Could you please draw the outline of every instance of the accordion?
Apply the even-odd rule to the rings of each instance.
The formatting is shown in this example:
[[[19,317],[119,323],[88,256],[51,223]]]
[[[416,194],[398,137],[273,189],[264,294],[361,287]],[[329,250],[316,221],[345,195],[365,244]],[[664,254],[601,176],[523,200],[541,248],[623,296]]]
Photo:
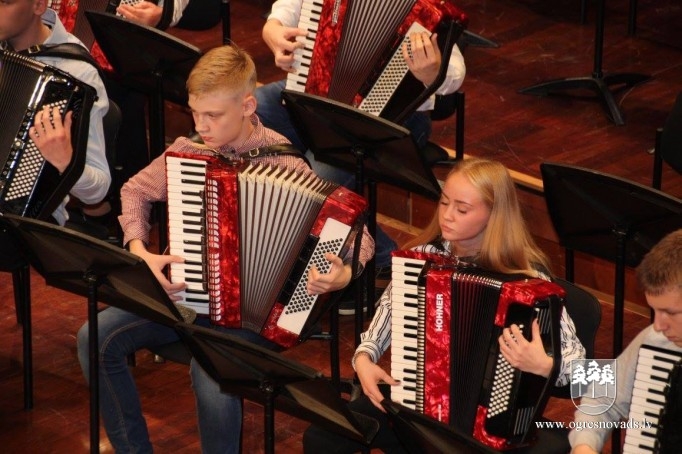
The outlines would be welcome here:
[[[679,388],[682,384],[682,352],[664,349],[659,347],[643,344],[639,351],[628,421],[638,423],[637,428],[628,424],[623,449],[624,454],[647,452],[658,453],[671,453],[678,452],[682,443],[682,434],[679,429],[682,422],[682,393]]]
[[[0,55],[0,122],[3,126],[0,135],[0,211],[43,220],[49,217],[64,199],[84,170],[89,129],[90,111],[97,95],[95,89],[58,69],[14,52],[4,51]],[[61,175],[56,168],[44,160],[40,152],[29,136],[29,129],[33,126],[34,116],[45,106],[58,106],[62,115],[71,110],[73,121],[71,131],[73,155],[68,167]]]
[[[448,56],[468,21],[467,17],[448,0],[304,0],[298,27],[309,31],[303,40],[304,48],[294,51],[294,72],[288,75],[286,88],[327,98],[352,106],[394,122],[399,122],[419,107],[442,83],[447,72]],[[438,32],[439,47],[444,57],[437,80],[427,88],[410,73],[402,54],[402,44],[409,41],[409,35],[419,31]]]
[[[169,248],[171,254],[184,257],[186,262],[170,264],[170,280],[189,284],[180,302],[210,317],[212,323],[220,326],[249,329],[284,347],[294,346],[324,309],[321,297],[306,292],[308,272],[313,265],[322,273],[329,271],[330,265],[324,253],[343,255],[362,226],[362,214],[366,208],[366,200],[351,191],[311,174],[304,176],[292,171],[273,166],[188,154],[168,152],[166,156],[168,189]]]
[[[395,251],[392,257],[392,312],[391,375],[402,383],[391,390],[391,399],[403,405],[447,424],[497,450],[511,449],[529,443],[534,429],[533,421],[541,416],[549,396],[548,392],[556,377],[556,370],[547,378],[513,369],[500,353],[498,339],[505,327],[517,324],[526,338],[530,339],[531,325],[537,318],[546,350],[559,364],[561,356],[559,328],[564,292],[562,288],[550,282],[524,276],[493,273],[471,266],[449,263],[449,259],[433,254],[416,253],[412,251]]]

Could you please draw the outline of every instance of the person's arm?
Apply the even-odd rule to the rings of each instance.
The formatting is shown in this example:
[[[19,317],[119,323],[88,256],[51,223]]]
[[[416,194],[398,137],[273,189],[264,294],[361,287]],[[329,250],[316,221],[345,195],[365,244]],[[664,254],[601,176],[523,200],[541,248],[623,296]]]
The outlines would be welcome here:
[[[69,192],[85,204],[94,204],[102,201],[107,194],[111,183],[111,177],[106,156],[103,122],[103,118],[109,107],[106,91],[97,71],[89,64],[74,59],[44,59],[45,63],[56,66],[95,89],[98,96],[89,113],[89,125],[85,155],[85,165],[82,173]],[[45,159],[57,168],[61,174],[72,159],[73,153],[71,131],[72,113],[67,113],[63,119],[56,109],[44,109],[36,114],[34,125],[28,133]],[[64,209],[59,209],[54,212],[55,219],[62,225],[66,220]]]
[[[463,56],[460,51],[457,45],[454,45],[449,58],[445,79],[435,93],[439,95],[444,95],[453,93],[461,87],[465,78],[466,72],[466,68]]]
[[[379,410],[384,411],[381,402],[384,397],[377,385],[382,381],[390,385],[399,385],[398,381],[394,380],[389,374],[376,364],[387,349],[391,340],[391,290],[392,286],[390,282],[381,297],[373,318],[367,330],[361,334],[361,342],[358,346],[352,359],[352,366],[356,372],[364,393]]]
[[[564,309],[562,313],[560,321],[561,353],[561,361],[555,385],[558,386],[564,386],[570,383],[571,365],[572,361],[577,360],[585,359],[586,351],[577,335],[575,325],[568,312]]]
[[[635,375],[636,366],[639,349],[648,333],[653,332],[650,326],[637,335],[616,360],[616,382],[615,401],[610,397],[589,398],[589,391],[581,398],[580,403],[588,408],[596,408],[600,406],[608,409],[597,415],[590,415],[585,413],[578,408],[575,413],[574,427],[569,434],[569,441],[575,452],[592,452],[587,450],[589,448],[597,452],[601,451],[606,440],[611,433],[611,429],[599,428],[598,423],[612,423],[628,417]]]
[[[163,15],[164,0],[156,4],[144,0],[134,4],[120,4],[115,11],[130,21],[143,25],[156,28],[159,24]],[[189,0],[173,0],[173,13],[169,27],[175,26],[181,19],[185,9],[189,3]]]
[[[531,329],[531,341],[526,340],[516,324],[504,329],[502,334],[498,339],[501,353],[512,366],[521,370],[545,377],[549,376],[554,365],[554,359],[546,354],[541,338],[538,321],[534,320]],[[560,322],[561,338],[561,362],[556,381],[556,386],[563,386],[569,382],[571,361],[585,358],[585,350],[577,336],[573,322],[565,309],[563,309]]]
[[[320,273],[315,266],[312,267],[309,274],[307,290],[311,294],[321,294],[338,290],[346,287],[353,279],[358,277],[364,269],[366,264],[374,255],[375,243],[368,231],[366,226],[364,226],[360,252],[358,260],[358,269],[353,277],[352,268],[353,247],[349,248],[344,257],[336,256],[330,253],[325,255],[326,259],[333,265],[327,273]],[[351,245],[354,241],[353,238],[349,239]]]
[[[285,71],[289,72],[293,71],[292,66],[294,62],[293,53],[296,49],[302,48],[303,44],[298,37],[304,37],[307,33],[305,30],[297,28],[299,22],[302,0],[280,0],[275,2],[272,6],[271,12],[262,30],[262,38],[272,52],[274,57],[275,65]]]
[[[171,283],[164,274],[164,269],[171,263],[184,261],[182,257],[151,253],[147,248],[151,226],[150,219],[153,202],[167,201],[167,192],[165,154],[162,154],[125,183],[121,190],[121,207],[122,213],[119,218],[123,233],[123,243],[131,252],[145,261],[165,290],[174,301],[180,299],[175,295],[186,288],[185,282]]]

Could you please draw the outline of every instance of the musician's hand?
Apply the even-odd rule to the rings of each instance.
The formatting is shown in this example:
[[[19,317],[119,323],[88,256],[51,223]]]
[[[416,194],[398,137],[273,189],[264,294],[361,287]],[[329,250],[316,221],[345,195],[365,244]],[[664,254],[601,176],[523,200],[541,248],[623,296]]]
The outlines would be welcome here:
[[[262,34],[263,39],[273,53],[276,66],[288,72],[296,72],[292,67],[294,61],[293,52],[297,49],[305,47],[298,37],[305,37],[307,34],[306,30],[283,26],[279,20],[272,19],[267,21],[263,28]]]
[[[504,329],[502,334],[499,338],[499,343],[501,352],[510,365],[523,371],[533,373],[544,377],[548,377],[551,371],[553,364],[553,359],[547,355],[543,346],[538,322],[536,318],[531,325],[532,335],[530,343],[524,338],[520,329],[517,325],[513,324],[508,328]]]
[[[583,444],[575,446],[572,450],[570,454],[597,454],[597,451],[593,449],[590,446]]]
[[[411,56],[408,52],[407,42],[403,44],[402,49],[403,56],[409,69],[415,77],[427,86],[431,85],[436,79],[441,64],[442,58],[437,42],[437,34],[433,33],[429,38],[428,32],[418,32],[410,35]]]
[[[160,255],[149,252],[142,241],[138,239],[133,239],[129,244],[130,252],[144,260],[164,289],[172,301],[177,301],[182,298],[176,294],[186,289],[186,285],[184,282],[172,283],[167,279],[163,271],[170,263],[181,263],[185,261],[182,257],[171,255]]]
[[[163,10],[163,8],[155,4],[148,1],[141,1],[135,4],[122,4],[115,10],[126,19],[139,24],[154,27],[160,22]]]
[[[326,253],[324,258],[332,264],[328,273],[322,273],[313,265],[310,270],[308,275],[307,290],[310,295],[317,295],[326,293],[345,288],[351,280],[352,271],[350,265],[344,265],[341,258],[331,253]]]
[[[397,385],[400,383],[394,379],[380,367],[372,361],[368,354],[359,354],[355,360],[355,368],[357,375],[362,387],[363,392],[370,400],[374,406],[384,412],[386,412],[380,402],[385,398],[379,389],[378,384],[381,380],[390,385]]]
[[[66,169],[71,161],[73,152],[71,138],[72,112],[68,112],[62,121],[62,119],[59,109],[56,105],[51,109],[45,105],[43,109],[36,113],[33,126],[29,130],[29,136],[36,146],[45,160],[51,164],[58,170],[60,174]]]

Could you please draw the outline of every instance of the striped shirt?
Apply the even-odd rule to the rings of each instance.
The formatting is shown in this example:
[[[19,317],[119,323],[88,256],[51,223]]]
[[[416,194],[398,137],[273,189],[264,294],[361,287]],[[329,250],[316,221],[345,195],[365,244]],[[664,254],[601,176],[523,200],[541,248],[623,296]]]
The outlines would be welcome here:
[[[352,364],[355,369],[355,359],[359,353],[363,352],[369,354],[373,362],[377,363],[389,346],[391,341],[391,309],[392,305],[391,296],[392,283],[388,284],[378,303],[375,314],[367,330],[361,334],[361,343],[357,348],[353,357]],[[564,308],[560,319],[561,357],[561,366],[557,377],[556,386],[562,386],[568,384],[570,379],[570,366],[572,360],[584,359],[586,354],[585,350],[577,336],[575,325]],[[442,255],[450,255],[450,246],[449,242],[443,242],[444,250],[431,244],[421,245],[412,249],[416,251]],[[549,276],[539,273],[540,277],[550,281]]]

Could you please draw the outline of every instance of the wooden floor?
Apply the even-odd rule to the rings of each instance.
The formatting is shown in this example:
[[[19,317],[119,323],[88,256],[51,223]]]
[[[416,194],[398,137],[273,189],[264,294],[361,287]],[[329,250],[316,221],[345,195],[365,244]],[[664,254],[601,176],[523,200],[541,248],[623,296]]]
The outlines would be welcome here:
[[[632,72],[653,75],[651,81],[616,96],[627,125],[615,126],[595,101],[569,98],[537,98],[516,93],[521,88],[556,78],[590,76],[593,70],[594,1],[586,25],[579,24],[579,1],[499,0],[484,1],[464,0],[457,3],[471,18],[469,30],[497,42],[500,48],[468,47],[465,51],[468,75],[462,88],[466,95],[465,153],[499,159],[513,170],[538,178],[540,162],[550,161],[570,163],[627,178],[642,184],[649,184],[654,130],[662,124],[677,94],[682,91],[682,41],[679,30],[681,7],[674,0],[639,0],[638,32],[635,37],[627,37],[625,2],[608,2],[602,66],[606,74]],[[89,449],[88,392],[75,355],[75,334],[86,318],[85,299],[47,286],[39,275],[32,275],[35,384],[35,407],[29,411],[23,410],[21,363],[21,327],[16,323],[10,276],[0,272],[0,358],[0,444],[5,452],[40,453],[85,452]],[[134,371],[156,452],[199,452],[193,396],[186,367],[174,363],[156,364],[148,353],[140,353]],[[252,53],[259,69],[259,81],[267,82],[280,77],[259,34],[269,2],[232,0],[232,38]],[[276,414],[277,453],[301,452],[300,435],[307,424],[288,415]],[[263,439],[262,408],[246,403],[243,452],[262,452]],[[327,346],[324,342],[310,341],[286,352],[288,356],[329,374]],[[597,357],[611,358],[612,308],[604,302],[602,328],[598,334]],[[350,317],[342,317],[342,376],[351,377],[349,360],[353,347],[353,325]],[[221,43],[220,31],[218,27],[208,32],[173,32],[178,36],[204,49]],[[575,409],[571,401],[552,401],[547,408],[547,416],[568,423]],[[434,126],[433,141],[453,147],[454,122],[445,120]],[[647,317],[628,311],[625,317],[625,343],[648,323]],[[682,196],[682,180],[668,168],[664,175],[664,190],[677,197]],[[186,133],[186,114],[179,108],[176,117],[170,116],[169,135]],[[112,452],[102,432],[101,452]],[[410,234],[386,228],[392,234],[403,237]]]

